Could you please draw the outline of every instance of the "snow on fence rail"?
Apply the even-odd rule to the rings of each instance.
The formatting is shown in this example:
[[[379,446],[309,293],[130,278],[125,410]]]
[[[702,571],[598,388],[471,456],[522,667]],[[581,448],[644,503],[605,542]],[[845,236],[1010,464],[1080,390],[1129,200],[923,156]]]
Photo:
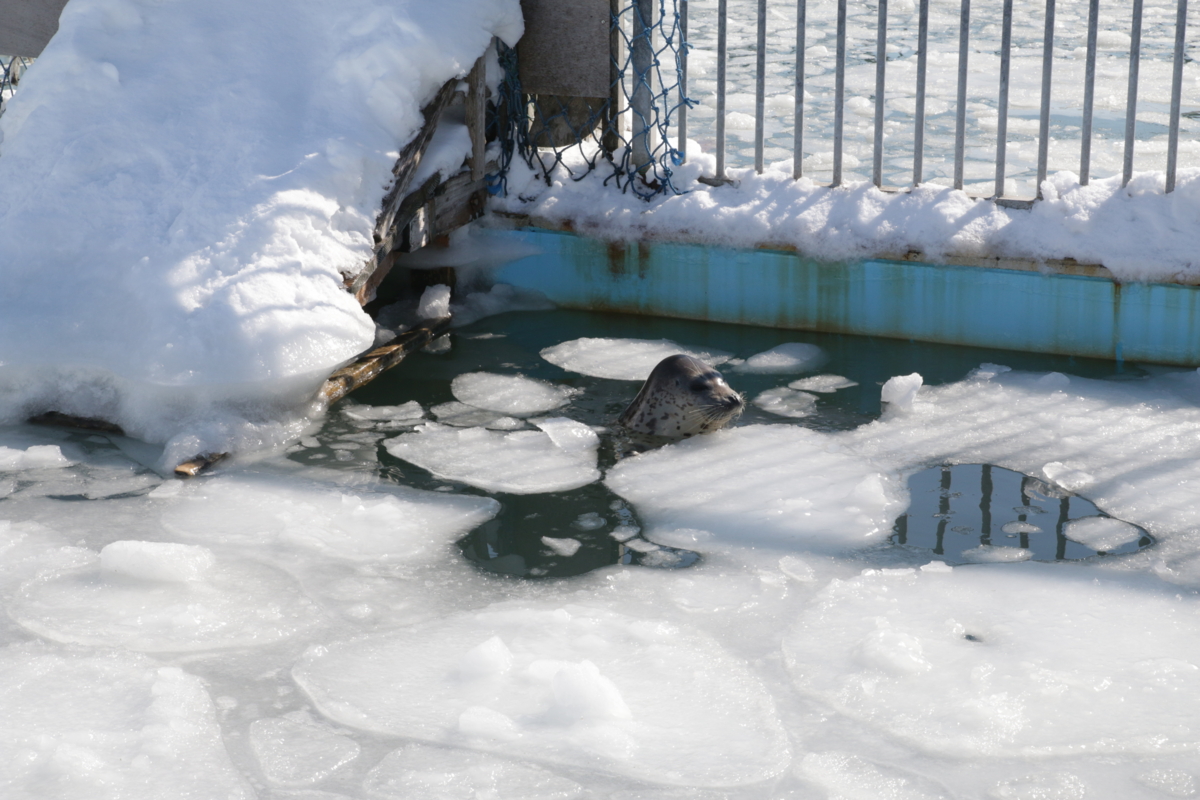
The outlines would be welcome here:
[[[797,179],[805,175],[806,113],[813,105],[828,113],[828,103],[810,101],[806,95],[806,81],[815,49],[817,57],[828,54],[825,46],[805,47],[815,41],[827,40],[831,21],[836,49],[833,68],[832,122],[823,119],[824,131],[832,141],[831,168],[831,185],[840,185],[845,177],[847,133],[846,126],[848,58],[852,61],[850,69],[874,68],[873,123],[870,129],[871,181],[883,188],[885,158],[896,176],[896,144],[912,142],[911,185],[923,184],[927,175],[925,159],[931,150],[927,140],[927,80],[930,76],[930,0],[894,0],[894,6],[910,19],[889,27],[888,0],[876,0],[853,9],[858,23],[857,37],[848,33],[847,14],[848,0],[755,0],[739,3],[741,14],[731,15],[728,0],[693,1],[692,21],[706,20],[706,31],[687,34],[688,0],[663,0],[659,12],[670,15],[677,3],[685,37],[695,63],[699,54],[706,53],[706,65],[715,65],[716,83],[696,93],[697,81],[693,81],[693,99],[712,91],[715,113],[716,183],[726,180],[729,71],[735,72],[745,89],[748,70],[754,86],[754,165],[757,172],[763,172],[768,127],[767,106],[774,98],[776,111],[789,104],[783,92],[768,98],[767,83],[783,90],[780,79],[791,71],[794,105],[791,129],[793,174]],[[1021,48],[1023,58],[1014,59],[1014,0],[1003,0],[998,27],[989,17],[997,10],[990,5],[983,8],[983,27],[973,15],[971,1],[935,2],[944,24],[953,4],[957,6],[957,53],[942,53],[935,68],[941,77],[956,62],[953,145],[953,187],[964,189],[964,168],[968,151],[977,161],[992,137],[967,129],[967,114],[973,103],[990,107],[992,99],[968,94],[969,70],[973,55],[990,64],[993,54],[979,47],[990,43],[999,26],[998,83],[995,99],[994,176],[992,196],[1007,205],[1027,204],[1007,195],[1010,101],[1014,63],[1030,68],[1032,59],[1024,56],[1029,47]],[[1073,61],[1084,55],[1082,111],[1079,117],[1079,182],[1087,184],[1093,167],[1092,151],[1099,43],[1123,45],[1128,41],[1127,78],[1124,111],[1124,137],[1121,145],[1123,185],[1133,174],[1138,109],[1139,69],[1148,56],[1142,52],[1144,0],[1132,0],[1132,8],[1107,0],[1102,10],[1100,0],[1081,0],[1062,4],[1074,12],[1076,7],[1086,2],[1086,45],[1069,53]],[[1052,116],[1059,118],[1058,133],[1070,132],[1071,125],[1062,124],[1066,104],[1054,94],[1054,67],[1064,56],[1055,52],[1056,41],[1078,35],[1073,29],[1066,37],[1056,29],[1056,0],[1043,0],[1044,4],[1022,3],[1022,27],[1027,33],[1036,10],[1041,12],[1040,100],[1037,130],[1036,187],[1038,198],[1049,167]],[[1170,56],[1170,104],[1165,158],[1166,192],[1173,191],[1177,166],[1185,61],[1190,61],[1184,50],[1188,24],[1187,0],[1165,0],[1173,6],[1173,50]],[[888,64],[916,56],[915,70],[905,69],[904,78],[915,72],[915,95],[912,107],[911,139],[900,135],[896,121],[885,124],[888,89]],[[874,6],[873,53],[850,53],[854,42],[862,39],[864,19]],[[1154,5],[1155,41],[1161,44],[1163,29],[1170,25],[1161,2]],[[687,134],[686,103],[682,103],[676,128],[682,152]],[[729,44],[731,29],[742,41],[735,61],[730,59]],[[680,91],[688,91],[687,57],[681,59]],[[814,18],[813,10],[833,11],[836,5],[836,19]],[[916,47],[911,43],[911,17],[916,12]],[[1162,62],[1164,55],[1160,46],[1148,59]],[[794,66],[782,62],[788,49],[793,50]],[[1024,72],[1021,76],[1031,95],[1034,84]],[[751,46],[749,18],[754,20],[754,42]],[[784,41],[794,29],[794,49]],[[1114,57],[1110,52],[1105,60],[1108,74]],[[1128,28],[1117,25],[1128,13]],[[934,146],[946,149],[946,136]],[[860,98],[856,110],[862,112],[865,98]],[[817,76],[824,78],[828,71],[817,68]],[[942,25],[943,42],[950,32]],[[749,64],[751,50],[755,56],[752,70]],[[1106,86],[1111,86],[1113,76],[1109,74]]]

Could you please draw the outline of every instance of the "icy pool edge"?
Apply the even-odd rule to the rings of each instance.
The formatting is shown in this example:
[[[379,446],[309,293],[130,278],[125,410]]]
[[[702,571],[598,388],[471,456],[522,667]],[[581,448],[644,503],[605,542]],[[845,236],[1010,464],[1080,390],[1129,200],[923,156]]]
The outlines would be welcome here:
[[[836,262],[817,261],[791,252],[762,249],[734,249],[665,242],[613,243],[565,232],[526,227],[503,234],[542,251],[499,268],[495,280],[540,290],[561,307],[926,341],[930,342],[1200,367],[1200,287],[1168,283],[1121,283],[1103,276],[1003,268],[876,259]]]

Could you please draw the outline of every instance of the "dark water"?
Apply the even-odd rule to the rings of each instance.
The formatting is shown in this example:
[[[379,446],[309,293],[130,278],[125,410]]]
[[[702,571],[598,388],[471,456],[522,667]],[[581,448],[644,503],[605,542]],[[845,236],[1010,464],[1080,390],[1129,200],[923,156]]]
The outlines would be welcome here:
[[[920,372],[928,386],[957,381],[982,363],[993,362],[1021,370],[1056,371],[1091,378],[1129,378],[1146,374],[1137,367],[1104,361],[836,334],[828,334],[616,314],[558,310],[542,312],[517,312],[490,317],[452,333],[450,350],[439,354],[419,352],[352,396],[353,400],[370,405],[398,405],[415,399],[425,408],[454,400],[449,383],[459,374],[476,371],[521,375],[581,389],[568,405],[553,412],[593,425],[611,426],[640,387],[634,382],[593,378],[564,370],[540,358],[540,349],[580,337],[671,339],[681,344],[721,349],[743,359],[787,341],[819,345],[830,358],[817,372],[837,374],[857,382],[857,386],[818,396],[816,406],[807,418],[789,419],[770,414],[750,405],[737,424],[794,424],[827,431],[851,429],[879,417],[881,385],[892,376]],[[523,577],[560,577],[578,574],[619,561],[657,566],[686,566],[702,556],[684,551],[640,552],[640,538],[622,545],[609,534],[619,527],[639,526],[635,512],[599,482],[573,491],[531,495],[493,494],[503,504],[500,514],[459,542],[463,555],[485,569]],[[382,446],[377,449],[383,475],[407,486],[485,495],[482,490],[434,477],[426,471],[389,455]],[[725,370],[727,381],[749,398],[804,375],[746,375]],[[601,437],[600,467],[602,472],[616,462],[620,443],[614,431]],[[542,537],[575,539],[582,544],[572,556],[557,553],[542,542]],[[933,547],[924,543],[915,521],[910,524],[907,546]],[[331,414],[329,425],[342,424]],[[914,505],[913,520],[922,513]]]

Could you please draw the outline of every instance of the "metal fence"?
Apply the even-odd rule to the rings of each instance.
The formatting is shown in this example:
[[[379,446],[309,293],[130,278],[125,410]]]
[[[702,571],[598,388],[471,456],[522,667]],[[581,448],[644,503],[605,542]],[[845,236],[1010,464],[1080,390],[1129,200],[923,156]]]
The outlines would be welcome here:
[[[993,197],[1006,204],[1028,204],[1005,194],[1009,174],[1010,94],[1014,77],[1014,0],[1001,0],[973,10],[971,0],[936,2],[943,23],[937,28],[945,51],[956,32],[957,59],[949,53],[930,69],[930,0],[892,0],[901,13],[889,15],[888,0],[852,4],[845,0],[749,0],[735,4],[736,15],[730,13],[730,0],[702,3],[693,0],[692,22],[701,17],[698,5],[712,18],[705,33],[685,34],[694,64],[699,53],[715,51],[715,87],[710,88],[715,114],[716,183],[727,180],[726,169],[729,81],[732,71],[745,79],[753,49],[754,120],[754,168],[763,172],[769,82],[782,94],[779,77],[789,75],[795,104],[791,121],[792,174],[797,179],[805,175],[807,113],[833,113],[818,126],[832,141],[830,185],[843,184],[848,139],[870,152],[870,181],[883,189],[885,158],[895,166],[897,139],[911,145],[911,182],[914,187],[927,181],[927,84],[932,76],[944,80],[957,60],[952,141],[948,135],[931,150],[953,148],[952,187],[964,189],[964,167],[968,151],[978,163],[982,147],[994,147]],[[1052,113],[1061,139],[1063,117],[1079,113],[1069,127],[1079,133],[1079,181],[1086,185],[1092,176],[1098,40],[1128,48],[1124,120],[1122,185],[1132,179],[1138,136],[1139,69],[1147,57],[1142,53],[1144,1],[1082,0],[1059,2],[1072,13],[1070,37],[1083,39],[1074,22],[1086,12],[1086,44],[1063,55],[1064,32],[1056,30],[1056,0],[1038,0],[1037,11],[1041,21],[1040,106],[1037,121],[1036,187],[1039,198],[1048,169]],[[1186,56],[1187,0],[1162,0],[1174,6],[1173,32],[1160,7],[1155,9],[1155,42],[1162,46],[1166,33],[1173,33],[1165,158],[1165,191],[1174,190],[1179,150],[1181,106]],[[900,77],[916,81],[908,132],[898,132],[894,115],[885,126],[886,100],[893,96],[888,66],[901,59],[917,62]],[[874,69],[874,92],[869,98],[857,97],[860,116],[868,99],[873,105],[873,124],[846,131],[848,58],[854,70]],[[1052,91],[1055,65],[1065,57],[1084,61],[1082,108],[1077,112],[1064,108]],[[834,41],[832,99],[824,81],[818,101],[806,100],[806,77],[811,83],[811,42],[828,41],[830,32]],[[968,69],[973,58],[998,58],[998,92],[991,98],[968,97]],[[967,129],[968,106],[981,103],[995,110],[995,142]],[[848,37],[848,7],[860,25],[870,11],[874,19],[873,42],[863,42],[863,31]],[[738,30],[742,46],[733,64],[729,52],[730,28]],[[1021,62],[1028,67],[1034,43],[1024,41]],[[677,129],[682,152],[688,124],[681,116]],[[956,10],[957,31],[947,30],[947,16]],[[681,20],[688,21],[688,0],[679,0]],[[708,104],[692,79],[692,98]],[[999,23],[977,24],[981,11]],[[1020,23],[1027,32],[1032,15],[1027,10]],[[686,58],[681,86],[689,86]],[[1023,75],[1031,96],[1034,76]],[[1110,51],[1104,64],[1110,72],[1114,56]],[[794,46],[786,46],[783,38],[794,33]],[[814,6],[826,14],[814,22]],[[793,64],[780,63],[790,49]],[[751,21],[754,26],[754,44],[749,45]],[[1154,58],[1164,61],[1167,54],[1156,51]],[[910,41],[915,16],[915,42]],[[815,70],[825,78],[830,69]],[[1059,170],[1076,165],[1055,164]]]
[[[0,55],[0,113],[2,115],[6,101],[12,97],[22,75],[34,59],[18,56],[6,56]]]

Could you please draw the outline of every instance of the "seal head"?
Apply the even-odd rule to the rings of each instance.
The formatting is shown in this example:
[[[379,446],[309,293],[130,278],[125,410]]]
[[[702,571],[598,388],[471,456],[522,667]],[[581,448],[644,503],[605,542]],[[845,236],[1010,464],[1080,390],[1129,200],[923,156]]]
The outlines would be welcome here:
[[[742,413],[745,403],[744,398],[727,384],[719,372],[696,358],[681,353],[664,358],[653,370],[636,397],[620,416],[618,422],[631,432],[676,439],[714,431],[726,425]]]

